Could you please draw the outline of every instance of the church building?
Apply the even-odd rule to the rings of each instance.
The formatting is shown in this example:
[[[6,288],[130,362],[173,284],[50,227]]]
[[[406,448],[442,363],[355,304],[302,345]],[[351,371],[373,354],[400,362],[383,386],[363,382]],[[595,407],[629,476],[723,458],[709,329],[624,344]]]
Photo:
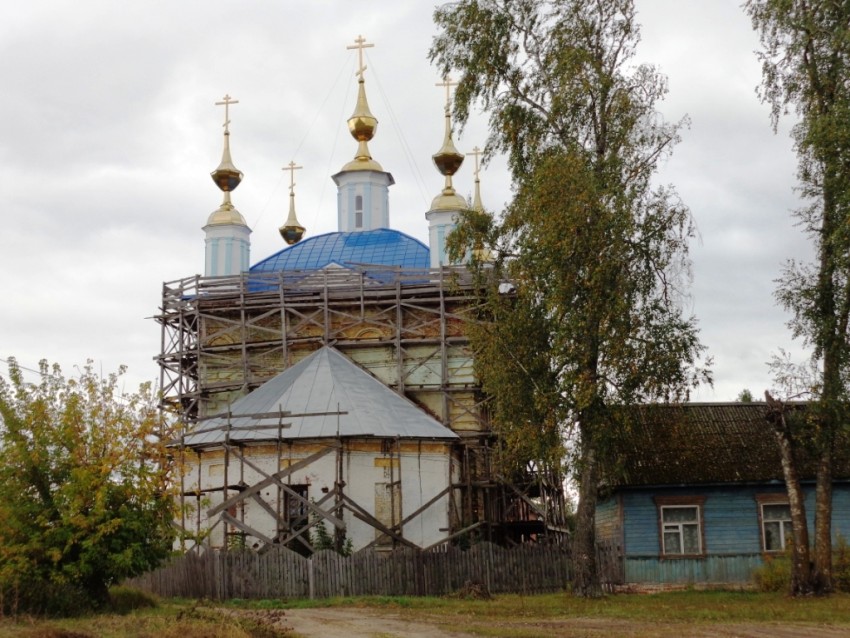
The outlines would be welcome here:
[[[335,174],[337,231],[310,237],[295,215],[294,162],[290,162],[289,215],[279,230],[286,247],[251,264],[249,227],[231,197],[243,178],[230,155],[230,107],[236,101],[225,95],[224,147],[221,162],[211,176],[223,195],[222,205],[206,219],[204,274],[164,283],[160,321],[163,347],[159,355],[164,407],[179,416],[183,434],[172,444],[179,467],[181,548],[249,547],[260,551],[278,544],[306,554],[324,548],[350,549],[405,547],[425,549],[444,543],[484,539],[510,544],[565,535],[564,489],[559,478],[539,476],[529,467],[505,476],[498,469],[499,440],[491,431],[465,328],[475,315],[480,293],[464,265],[447,263],[446,240],[462,210],[481,207],[476,153],[474,201],[469,203],[454,190],[453,179],[465,159],[453,142],[449,105],[450,82],[446,79],[445,135],[441,146],[432,158],[445,183],[423,216],[428,226],[429,245],[391,227],[390,188],[396,181],[368,150],[379,124],[368,104],[363,58],[366,41],[360,36],[351,47],[358,54],[357,99],[347,125],[357,147],[352,158]]]

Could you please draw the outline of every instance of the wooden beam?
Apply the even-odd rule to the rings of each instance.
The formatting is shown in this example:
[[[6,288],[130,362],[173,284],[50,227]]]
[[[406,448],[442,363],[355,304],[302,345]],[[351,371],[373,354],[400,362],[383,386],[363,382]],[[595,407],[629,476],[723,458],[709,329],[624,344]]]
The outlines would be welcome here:
[[[276,480],[284,479],[292,473],[307,467],[316,461],[339,447],[338,443],[328,443],[326,448],[317,452],[274,474],[270,477],[247,488],[238,494],[211,508],[206,512],[209,518],[236,504],[267,487],[275,483]]]
[[[360,506],[348,496],[343,493],[342,498],[345,504],[355,517],[394,539],[407,546],[418,550],[420,547],[401,536],[386,526]]]
[[[223,512],[220,518],[229,524],[246,533],[259,539],[268,544],[273,543],[273,540],[247,525],[243,522],[231,516],[227,512]]]
[[[534,512],[541,516],[544,523],[548,518],[548,514],[543,510],[521,491],[511,483],[506,480],[502,475],[498,475],[498,479],[505,485],[518,495],[523,501],[527,503]]]
[[[261,506],[267,513],[271,515],[273,519],[277,522],[278,521],[277,514],[276,510],[269,505],[261,498],[259,494],[254,494],[250,497]]]
[[[266,477],[266,480],[271,480],[286,493],[296,498],[297,501],[303,503],[311,511],[327,520],[339,529],[345,529],[345,525],[343,521],[326,513],[325,511],[315,506],[315,504],[294,491],[287,485],[273,475],[268,474],[251,461],[235,448],[227,446],[237,458],[262,475]]]
[[[479,521],[448,536],[441,540],[426,547],[422,549],[423,552],[431,549],[456,537],[471,531],[484,524],[483,522]]]
[[[295,498],[298,502],[306,506],[313,513],[330,522],[337,528],[343,530],[346,528],[344,521],[336,517],[316,506],[314,503],[303,497],[288,486],[284,484],[280,484],[281,489],[290,496]]]

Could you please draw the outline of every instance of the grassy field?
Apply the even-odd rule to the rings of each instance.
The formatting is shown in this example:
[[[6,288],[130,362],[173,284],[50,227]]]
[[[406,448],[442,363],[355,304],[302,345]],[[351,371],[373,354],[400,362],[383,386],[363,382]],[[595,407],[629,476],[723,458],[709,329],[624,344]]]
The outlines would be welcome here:
[[[47,638],[129,637],[202,638],[271,638],[295,635],[274,628],[267,620],[285,617],[279,610],[310,607],[334,607],[338,609],[367,610],[371,614],[389,614],[397,618],[437,625],[445,630],[462,631],[482,636],[517,638],[541,636],[652,636],[710,634],[737,635],[739,630],[718,631],[725,627],[800,628],[803,636],[811,627],[817,627],[833,636],[850,635],[850,595],[843,594],[825,598],[792,599],[780,594],[713,591],[685,591],[654,594],[622,594],[597,600],[579,600],[560,594],[533,596],[497,596],[490,600],[468,600],[452,598],[385,598],[335,599],[319,601],[232,601],[219,605],[208,602],[184,601],[160,601],[156,607],[134,610],[126,614],[106,614],[82,618],[58,620],[0,619],[0,637]]]

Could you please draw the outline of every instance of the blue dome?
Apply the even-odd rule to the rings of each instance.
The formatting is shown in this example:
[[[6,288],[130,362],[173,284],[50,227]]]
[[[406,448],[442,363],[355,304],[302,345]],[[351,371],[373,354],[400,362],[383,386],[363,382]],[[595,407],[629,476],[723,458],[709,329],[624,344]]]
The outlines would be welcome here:
[[[285,248],[252,266],[249,272],[257,273],[302,270],[314,270],[324,268],[330,264],[359,269],[358,266],[367,265],[412,269],[427,270],[430,264],[429,248],[419,240],[393,229],[377,229],[368,231],[348,232],[333,232],[309,238]]]

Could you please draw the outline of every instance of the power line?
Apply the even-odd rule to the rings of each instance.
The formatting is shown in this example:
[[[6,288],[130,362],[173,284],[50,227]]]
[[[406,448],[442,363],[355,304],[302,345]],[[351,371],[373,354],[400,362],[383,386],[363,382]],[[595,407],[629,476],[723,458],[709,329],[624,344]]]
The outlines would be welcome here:
[[[22,370],[33,373],[37,374],[41,374],[41,370],[34,369],[17,363],[17,367]],[[4,358],[0,357],[0,362],[2,362],[8,366],[9,364],[9,360]],[[4,374],[1,371],[0,374]]]

